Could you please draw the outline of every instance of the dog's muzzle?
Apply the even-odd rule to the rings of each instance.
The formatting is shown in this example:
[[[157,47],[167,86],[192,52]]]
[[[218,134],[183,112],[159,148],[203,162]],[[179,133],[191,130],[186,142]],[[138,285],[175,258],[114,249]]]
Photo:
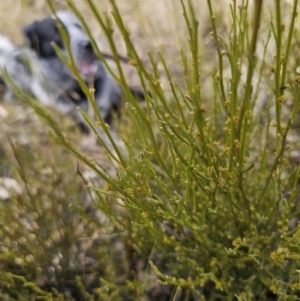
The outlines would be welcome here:
[[[96,62],[91,62],[93,63],[82,63],[78,64],[78,69],[80,72],[82,76],[87,77],[94,76],[96,75],[98,70],[98,66]]]

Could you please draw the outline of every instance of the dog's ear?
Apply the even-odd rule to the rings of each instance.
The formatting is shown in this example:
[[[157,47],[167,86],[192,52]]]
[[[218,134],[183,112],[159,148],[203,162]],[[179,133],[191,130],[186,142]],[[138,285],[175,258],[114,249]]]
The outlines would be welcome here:
[[[29,43],[29,47],[34,50],[38,52],[39,44],[37,32],[37,23],[39,22],[34,22],[24,27],[23,28],[23,33]]]

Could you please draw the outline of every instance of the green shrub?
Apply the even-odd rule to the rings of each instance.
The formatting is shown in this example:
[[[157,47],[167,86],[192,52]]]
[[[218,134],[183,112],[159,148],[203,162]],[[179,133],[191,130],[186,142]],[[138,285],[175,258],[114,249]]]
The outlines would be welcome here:
[[[97,300],[300,300],[299,251],[300,238],[298,226],[299,204],[299,168],[295,161],[298,155],[297,122],[300,96],[296,71],[299,60],[295,56],[298,43],[295,20],[298,1],[294,0],[291,12],[278,0],[270,5],[274,13],[271,20],[261,1],[253,1],[252,7],[247,0],[230,2],[230,15],[219,16],[214,10],[216,2],[207,0],[207,7],[211,21],[211,36],[215,43],[207,52],[199,50],[202,37],[199,33],[200,21],[191,1],[180,1],[188,32],[187,42],[191,51],[181,53],[185,85],[178,85],[169,69],[170,62],[161,54],[149,52],[150,69],[138,54],[115,1],[111,0],[112,15],[100,15],[92,0],[86,0],[106,35],[117,64],[118,73],[113,74],[125,91],[124,124],[119,130],[126,146],[126,152],[114,143],[109,130],[96,110],[96,123],[82,112],[96,136],[100,126],[111,141],[111,147],[104,146],[117,173],[107,173],[103,166],[88,158],[78,150],[51,115],[16,88],[16,92],[46,123],[55,142],[61,145],[97,174],[101,181],[90,185],[94,207],[105,216],[105,222],[99,222],[99,217],[84,210],[78,199],[87,191],[80,185],[71,192],[77,197],[69,202],[56,196],[50,203],[54,211],[60,203],[73,205],[62,209],[66,218],[58,228],[62,231],[68,231],[64,241],[54,243],[55,248],[45,248],[43,238],[53,234],[52,223],[45,221],[49,214],[39,208],[50,192],[42,191],[37,208],[34,199],[30,199],[30,188],[17,203],[23,206],[14,210],[37,216],[45,229],[39,227],[37,233],[41,236],[40,249],[28,242],[28,247],[33,255],[34,263],[18,266],[9,266],[11,260],[27,254],[27,249],[14,249],[3,240],[6,252],[1,252],[0,263],[5,261],[0,288],[4,297],[23,300],[15,291],[21,290],[27,296],[37,296],[49,300]],[[126,82],[113,37],[116,28],[122,34],[131,64],[135,66],[147,98],[143,108],[132,96]],[[69,260],[81,239],[94,233],[98,234],[81,253],[94,264],[70,266]],[[59,269],[45,271],[53,262],[55,256],[63,258]],[[68,196],[68,178],[63,178],[62,197]],[[80,12],[71,0],[67,3],[74,13],[81,18]],[[81,222],[85,230],[74,234],[71,229]],[[6,225],[13,212],[1,216],[1,224]],[[171,89],[163,89],[160,82],[166,79]],[[89,90],[85,86],[91,105],[96,108]],[[84,26],[96,47],[90,31],[83,18]],[[15,225],[20,225],[20,215],[16,215]],[[63,216],[57,213],[58,223]],[[205,65],[209,57],[210,69]],[[50,7],[54,10],[53,3],[49,0]],[[227,28],[228,18],[231,23]]]

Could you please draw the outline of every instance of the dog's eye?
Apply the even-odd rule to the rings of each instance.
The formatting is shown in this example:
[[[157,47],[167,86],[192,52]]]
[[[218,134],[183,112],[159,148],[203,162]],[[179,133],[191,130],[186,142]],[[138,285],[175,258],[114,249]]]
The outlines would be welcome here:
[[[53,39],[54,41],[58,39],[60,35],[58,28],[59,27],[55,27],[55,29],[53,35]]]
[[[54,30],[57,34],[59,31],[59,29],[57,25],[54,27]]]

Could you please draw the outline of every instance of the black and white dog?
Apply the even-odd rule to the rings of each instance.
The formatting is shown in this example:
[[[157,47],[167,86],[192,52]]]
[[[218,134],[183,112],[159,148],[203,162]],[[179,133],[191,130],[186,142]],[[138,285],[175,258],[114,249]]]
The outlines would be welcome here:
[[[66,57],[68,56],[54,17],[51,16],[43,20],[34,22],[24,27],[23,32],[29,42],[29,47],[17,48],[5,37],[0,36],[0,69],[5,69],[16,84],[23,90],[29,93],[35,98],[43,104],[52,106],[65,113],[70,113],[75,112],[77,106],[81,107],[83,110],[87,110],[88,104],[87,98],[79,85],[72,72],[61,60],[58,56],[52,45],[53,41],[59,48]],[[79,21],[73,14],[68,11],[58,11],[56,15],[64,26],[69,38],[70,47],[76,66],[82,77],[87,84],[95,89],[94,97],[101,114],[105,122],[110,124],[112,116],[112,111],[118,111],[120,105],[122,94],[122,89],[107,71],[102,63],[96,55],[89,39],[83,29]],[[8,83],[4,81],[9,91],[13,90]]]

